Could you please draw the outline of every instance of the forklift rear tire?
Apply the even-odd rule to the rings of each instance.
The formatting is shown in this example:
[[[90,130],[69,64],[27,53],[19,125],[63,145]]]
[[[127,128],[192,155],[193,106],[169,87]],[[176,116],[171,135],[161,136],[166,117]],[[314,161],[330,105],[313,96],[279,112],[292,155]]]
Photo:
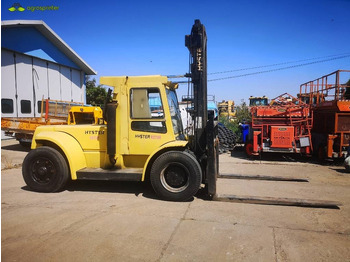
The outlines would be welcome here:
[[[24,180],[30,189],[40,192],[56,192],[62,190],[68,180],[69,176],[69,172],[67,163],[63,156],[56,150],[50,147],[44,146],[30,151],[25,158],[22,167],[22,173]]]
[[[197,160],[189,152],[175,151],[169,151],[159,156],[154,162],[151,169],[150,178],[152,186],[157,195],[161,197],[162,199],[172,201],[184,201],[188,200],[196,194],[200,187],[202,179],[202,175],[201,168]]]

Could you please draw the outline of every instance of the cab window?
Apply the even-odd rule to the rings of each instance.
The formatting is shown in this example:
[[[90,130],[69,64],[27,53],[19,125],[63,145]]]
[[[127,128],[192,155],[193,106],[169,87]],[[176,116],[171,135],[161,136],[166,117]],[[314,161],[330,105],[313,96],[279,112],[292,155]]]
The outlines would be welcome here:
[[[137,131],[166,133],[166,128],[164,116],[164,112],[160,94],[159,89],[155,88],[133,88],[130,93],[131,111],[131,116],[132,120],[131,125],[132,130]],[[154,121],[158,119],[160,121]]]

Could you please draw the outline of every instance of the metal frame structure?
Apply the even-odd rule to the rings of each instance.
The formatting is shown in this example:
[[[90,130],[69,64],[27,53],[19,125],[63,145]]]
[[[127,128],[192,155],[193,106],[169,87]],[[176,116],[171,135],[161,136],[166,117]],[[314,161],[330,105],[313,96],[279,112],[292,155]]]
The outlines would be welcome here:
[[[311,130],[313,119],[312,115],[307,104],[289,94],[285,93],[273,99],[269,106],[254,106],[250,108],[252,117],[250,135],[249,139],[245,146],[246,153],[249,155],[258,155],[262,152],[302,153],[306,154],[310,154],[312,150],[311,137]]]
[[[300,92],[298,96],[301,100],[309,105],[314,115],[314,123],[312,129],[312,142],[314,147],[314,151],[318,154],[319,158],[341,158],[346,156],[350,141],[350,85],[341,82],[344,76],[348,75],[345,81],[350,79],[350,70],[337,70],[337,71],[300,85]]]
[[[68,116],[72,107],[79,107],[79,111],[84,112],[87,116],[86,111],[96,108],[92,107],[84,107],[83,103],[77,102],[54,100],[46,99],[42,98],[40,106],[41,106],[41,117],[23,117],[19,118],[15,117],[5,117],[1,118],[1,129],[5,132],[5,136],[14,137],[20,142],[31,143],[32,138],[35,131],[37,127],[45,125],[66,125],[67,123]],[[75,120],[73,124],[76,124]]]

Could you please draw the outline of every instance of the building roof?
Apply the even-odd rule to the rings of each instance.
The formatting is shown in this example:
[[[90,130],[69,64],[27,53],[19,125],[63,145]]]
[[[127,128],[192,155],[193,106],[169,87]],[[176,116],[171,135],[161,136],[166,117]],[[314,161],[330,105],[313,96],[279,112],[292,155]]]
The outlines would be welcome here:
[[[2,27],[33,27],[37,29],[41,33],[50,41],[64,54],[70,59],[78,66],[88,75],[95,75],[98,73],[88,65],[75,51],[56,34],[44,21],[40,20],[8,20],[6,21],[2,21],[1,24]]]

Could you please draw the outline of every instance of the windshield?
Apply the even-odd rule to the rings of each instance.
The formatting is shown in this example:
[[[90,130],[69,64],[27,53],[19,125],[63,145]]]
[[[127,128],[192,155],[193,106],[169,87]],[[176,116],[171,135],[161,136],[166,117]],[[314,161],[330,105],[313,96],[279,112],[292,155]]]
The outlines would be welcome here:
[[[167,95],[167,97],[169,105],[170,112],[173,128],[175,134],[183,134],[183,128],[181,118],[181,111],[180,113],[177,97],[175,91],[166,89]]]
[[[265,106],[268,105],[268,101],[267,98],[251,98],[250,101],[250,106],[254,106],[263,105]]]

